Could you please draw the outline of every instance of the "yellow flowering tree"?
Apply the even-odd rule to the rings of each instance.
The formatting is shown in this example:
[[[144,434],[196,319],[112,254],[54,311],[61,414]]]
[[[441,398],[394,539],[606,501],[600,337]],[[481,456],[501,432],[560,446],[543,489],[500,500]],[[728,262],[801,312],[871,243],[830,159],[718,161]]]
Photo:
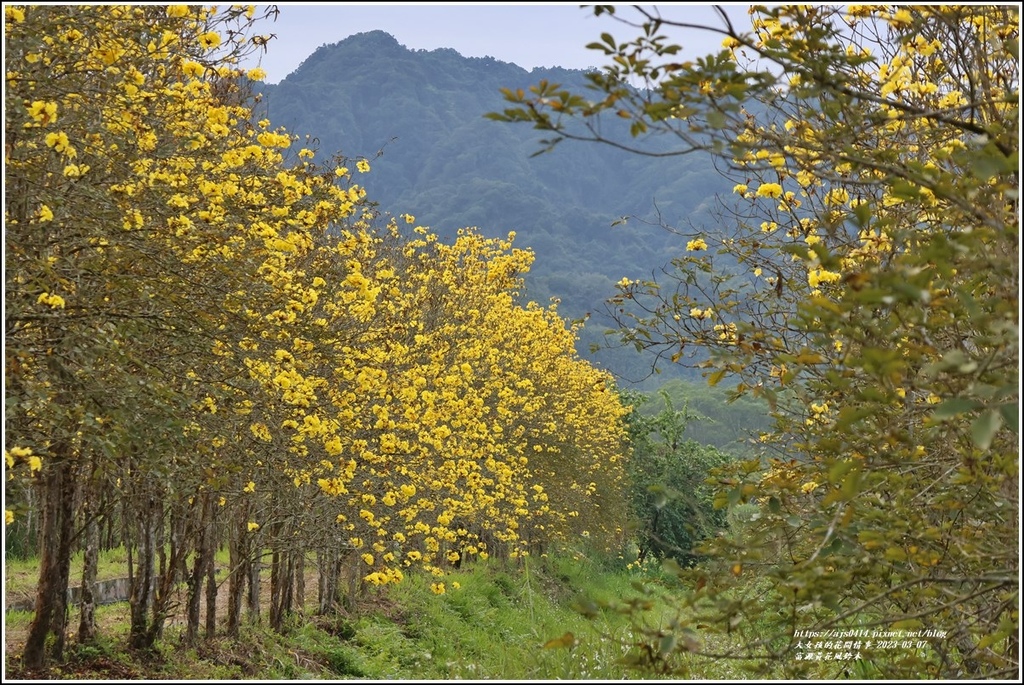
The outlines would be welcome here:
[[[722,507],[747,503],[757,511],[738,538],[716,538],[705,550],[723,563],[700,570],[674,639],[659,633],[645,654],[666,669],[678,665],[676,644],[687,651],[753,658],[762,673],[837,677],[845,668],[876,677],[1014,677],[1017,673],[1019,606],[1018,295],[1019,14],[1010,6],[801,6],[752,7],[750,27],[737,26],[725,13],[711,30],[724,38],[722,52],[683,62],[666,32],[696,27],[652,9],[637,9],[638,38],[621,42],[607,32],[591,47],[606,54],[610,64],[589,77],[598,95],[571,93],[550,82],[504,95],[512,106],[492,119],[529,122],[558,139],[601,140],[648,154],[707,152],[737,181],[724,230],[692,232],[686,250],[658,282],[624,283],[611,303],[627,340],[679,363],[699,363],[712,384],[735,378],[738,392],[763,397],[777,417],[776,431],[762,436],[766,454],[717,479]],[[852,654],[816,663],[795,631],[857,628],[917,638],[914,646],[884,653],[884,642],[860,640]],[[690,626],[692,620],[723,629],[729,641],[702,643]],[[629,122],[628,134],[596,124],[606,114]],[[629,22],[612,6],[597,6],[594,13]]]
[[[42,557],[36,615],[24,653],[28,667],[42,663],[46,634],[56,634],[53,655],[60,657],[77,488],[84,489],[86,506],[104,503],[108,509],[82,512],[85,522],[117,514],[129,523],[127,545],[136,550],[132,612],[132,643],[148,647],[159,635],[178,568],[195,552],[190,603],[198,598],[201,570],[212,571],[214,491],[231,492],[233,472],[242,477],[258,460],[237,445],[253,403],[262,404],[258,385],[248,382],[233,349],[263,320],[261,308],[286,312],[293,293],[277,274],[311,240],[310,235],[352,212],[352,195],[332,176],[310,167],[285,168],[283,153],[292,138],[263,122],[254,126],[244,102],[247,77],[231,65],[250,44],[253,8],[48,6],[6,9],[7,66],[6,269],[7,438],[39,454]],[[159,579],[155,558],[163,558],[165,538],[174,541]]]
[[[474,231],[463,231],[452,245],[443,244],[425,228],[416,227],[413,240],[402,237],[395,223],[376,233],[361,219],[324,244],[306,269],[318,275],[320,295],[305,314],[318,329],[264,363],[246,362],[255,376],[280,390],[296,408],[281,425],[289,457],[277,469],[291,482],[298,501],[307,503],[306,525],[317,531],[315,548],[321,573],[319,609],[328,612],[337,600],[350,597],[361,582],[379,586],[400,581],[409,566],[423,566],[436,573],[469,557],[526,553],[528,544],[553,542],[557,527],[530,524],[556,515],[563,523],[581,512],[548,504],[548,493],[580,491],[576,469],[567,467],[540,478],[532,470],[566,449],[580,454],[574,468],[593,462],[585,471],[594,479],[621,488],[619,406],[611,391],[566,393],[578,383],[610,388],[610,378],[576,358],[572,333],[553,312],[514,304],[532,256],[506,241],[486,239]],[[605,506],[590,509],[596,534],[615,529],[622,499],[612,491]],[[598,445],[587,442],[591,432],[608,435]],[[296,335],[296,327],[281,328],[281,336]],[[287,500],[275,489],[275,507]],[[567,415],[565,404],[571,405],[580,415]]]
[[[281,630],[288,614],[305,605],[305,566],[311,557],[319,570],[318,607],[324,613],[363,587],[398,582],[412,565],[440,575],[466,558],[522,554],[584,534],[605,550],[618,543],[624,514],[621,409],[609,377],[576,357],[575,333],[553,310],[518,303],[522,281],[533,255],[467,229],[448,245],[420,226],[407,236],[394,220],[384,224],[354,177],[372,170],[367,158],[314,160],[319,153],[251,113],[252,83],[260,74],[237,69],[238,58],[259,44],[253,7],[164,6],[46,6],[6,7],[5,334],[7,525],[25,539],[37,530],[42,550],[35,615],[22,658],[27,669],[61,657],[66,637],[71,554],[85,551],[79,641],[96,637],[91,587],[97,572],[100,527],[121,532],[131,578],[129,644],[142,650],[154,647],[183,582],[186,642],[197,640],[205,601],[205,635],[218,631],[214,553],[224,543],[230,553],[225,631],[237,634],[243,619],[261,621],[261,568],[270,559],[270,625]]]

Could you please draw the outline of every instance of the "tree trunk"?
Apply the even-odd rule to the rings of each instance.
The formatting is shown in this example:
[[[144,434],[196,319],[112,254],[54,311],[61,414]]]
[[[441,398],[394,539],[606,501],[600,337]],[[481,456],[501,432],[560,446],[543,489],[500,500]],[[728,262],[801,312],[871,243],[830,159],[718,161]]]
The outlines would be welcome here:
[[[207,639],[212,639],[216,633],[217,603],[218,588],[216,577],[215,555],[216,545],[216,529],[211,520],[211,532],[210,549],[205,570],[206,576],[206,606],[205,635]]]
[[[149,612],[152,600],[155,577],[156,528],[154,518],[155,503],[152,496],[148,496],[137,512],[138,558],[138,567],[131,586],[130,599],[130,620],[131,624],[129,642],[130,646],[135,649],[144,649],[148,640],[149,626]]]
[[[281,613],[281,599],[283,592],[282,586],[283,574],[283,563],[281,551],[275,548],[272,553],[271,560],[271,574],[270,583],[271,587],[269,615],[269,620],[271,628],[276,631],[280,632],[283,620]]]
[[[261,623],[260,608],[260,584],[261,562],[261,555],[254,551],[245,562],[248,567],[248,591],[246,604],[247,610],[247,617],[250,623],[257,624]]]
[[[22,656],[22,664],[27,669],[41,669],[47,662],[46,648],[47,638],[52,632],[54,639],[50,656],[59,662],[63,657],[67,619],[67,598],[73,530],[74,497],[75,493],[74,463],[71,458],[69,445],[65,444],[56,445],[45,469],[40,500],[43,506],[40,534],[40,563],[34,617],[29,629]]]
[[[304,550],[300,550],[296,556],[295,571],[296,578],[295,593],[295,603],[300,613],[304,613],[305,605],[305,558],[306,554]]]
[[[283,549],[278,548],[273,551],[271,565],[270,624],[272,629],[278,632],[282,631],[287,617],[293,609],[296,551],[289,546],[293,543],[293,538],[285,526],[277,524],[272,539],[279,541],[284,540],[287,546]]]
[[[292,613],[294,609],[293,603],[294,599],[295,562],[296,556],[295,550],[289,550],[287,557],[287,562],[283,587],[284,591],[281,601],[281,608],[280,613],[286,617]]]
[[[172,606],[171,601],[175,594],[174,589],[179,579],[183,577],[182,569],[186,568],[185,556],[193,547],[193,541],[197,539],[196,528],[192,526],[191,505],[177,507],[178,511],[167,521],[164,503],[167,493],[161,493],[161,497],[154,498],[152,529],[156,532],[153,539],[159,551],[160,571],[154,578],[151,603],[152,607],[151,621],[137,647],[151,651],[162,636],[166,621]],[[170,533],[169,541],[163,539],[169,529]]]
[[[322,549],[317,551],[319,574],[318,613],[323,616],[334,613],[341,598],[341,583],[343,563],[343,557],[337,549]]]
[[[240,625],[241,612],[246,581],[248,580],[247,570],[244,565],[245,557],[245,541],[246,531],[244,517],[240,517],[241,524],[235,526],[229,541],[229,575],[227,629],[228,635],[237,636]]]
[[[83,504],[83,514],[85,521],[84,552],[83,568],[81,580],[80,611],[79,627],[77,640],[79,644],[88,644],[95,640],[97,634],[96,619],[96,604],[94,588],[98,570],[98,562],[101,532],[94,498],[97,494],[94,488],[90,488]]]
[[[188,592],[187,597],[186,625],[185,640],[186,644],[194,644],[198,638],[200,621],[203,581],[213,556],[212,525],[211,521],[213,504],[211,495],[207,493],[202,496],[201,517],[196,544],[196,553],[192,571],[187,577]]]

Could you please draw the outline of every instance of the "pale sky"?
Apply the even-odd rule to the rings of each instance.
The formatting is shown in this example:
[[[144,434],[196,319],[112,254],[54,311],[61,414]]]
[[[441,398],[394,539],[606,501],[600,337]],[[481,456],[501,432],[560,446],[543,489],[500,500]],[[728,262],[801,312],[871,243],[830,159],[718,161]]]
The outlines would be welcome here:
[[[492,57],[526,68],[558,66],[579,69],[603,64],[603,53],[585,49],[586,44],[599,40],[601,32],[610,32],[619,42],[633,39],[637,32],[605,16],[595,17],[590,8],[581,8],[578,3],[532,3],[444,4],[404,3],[384,4],[332,3],[277,3],[280,13],[276,21],[258,21],[256,33],[275,35],[259,65],[267,72],[266,83],[277,83],[293,71],[321,45],[336,43],[353,34],[380,29],[394,36],[399,43],[411,49],[453,48],[465,57]],[[668,3],[658,6],[665,16],[697,23],[722,26],[710,4]],[[701,56],[720,49],[721,37],[711,32],[689,32],[685,34],[688,57]],[[727,6],[737,22],[743,25],[749,3],[719,3]],[[622,6],[623,17],[628,15],[628,6]],[[251,60],[245,66],[256,66]]]

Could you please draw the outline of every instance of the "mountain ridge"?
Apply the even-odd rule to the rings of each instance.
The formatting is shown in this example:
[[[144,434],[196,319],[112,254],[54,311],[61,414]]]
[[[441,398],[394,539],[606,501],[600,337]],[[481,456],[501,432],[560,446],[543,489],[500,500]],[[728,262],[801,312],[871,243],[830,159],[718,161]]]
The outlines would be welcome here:
[[[477,227],[487,236],[504,236],[515,230],[517,246],[533,249],[537,259],[526,279],[527,297],[543,304],[558,297],[560,313],[568,319],[598,314],[620,278],[645,279],[683,251],[678,237],[658,227],[660,221],[673,225],[711,222],[715,196],[731,188],[707,160],[693,156],[662,159],[645,158],[598,144],[564,143],[551,153],[537,155],[544,134],[527,127],[496,123],[483,115],[505,108],[500,88],[527,88],[543,79],[577,90],[586,88],[586,71],[552,67],[525,68],[490,57],[464,57],[452,48],[410,50],[384,30],[359,33],[320,47],[278,84],[262,86],[256,113],[293,134],[318,139],[321,153],[370,158],[373,172],[360,179],[370,198],[394,215],[408,212],[446,238],[462,227]],[[590,345],[607,342],[609,322],[591,319],[579,345],[581,355],[623,377],[636,379],[649,374],[649,364],[633,352],[589,354]],[[612,227],[623,216],[637,216],[644,220]]]

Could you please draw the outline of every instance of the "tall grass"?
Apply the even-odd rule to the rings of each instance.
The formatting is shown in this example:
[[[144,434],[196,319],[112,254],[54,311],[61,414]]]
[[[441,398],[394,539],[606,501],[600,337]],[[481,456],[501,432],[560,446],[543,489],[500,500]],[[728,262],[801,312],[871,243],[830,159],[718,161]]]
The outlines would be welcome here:
[[[262,624],[246,625],[238,639],[217,638],[186,650],[180,643],[180,627],[169,625],[155,655],[145,658],[124,652],[127,604],[103,607],[105,636],[97,645],[71,650],[81,678],[88,678],[89,663],[117,664],[142,678],[199,680],[278,679],[446,680],[451,679],[554,680],[651,679],[653,674],[631,669],[624,660],[634,640],[629,616],[615,602],[641,593],[639,579],[664,586],[667,581],[656,569],[609,569],[579,554],[567,556],[533,557],[508,565],[491,560],[472,562],[442,578],[411,571],[399,586],[369,589],[350,614],[328,617],[299,616],[279,635]],[[644,614],[654,625],[673,614],[669,595],[647,594],[657,604]],[[703,665],[699,678],[730,677],[729,670]],[[8,612],[8,627],[31,618],[27,612]],[[114,550],[101,565],[124,573]],[[444,581],[445,593],[435,595],[430,586]]]

